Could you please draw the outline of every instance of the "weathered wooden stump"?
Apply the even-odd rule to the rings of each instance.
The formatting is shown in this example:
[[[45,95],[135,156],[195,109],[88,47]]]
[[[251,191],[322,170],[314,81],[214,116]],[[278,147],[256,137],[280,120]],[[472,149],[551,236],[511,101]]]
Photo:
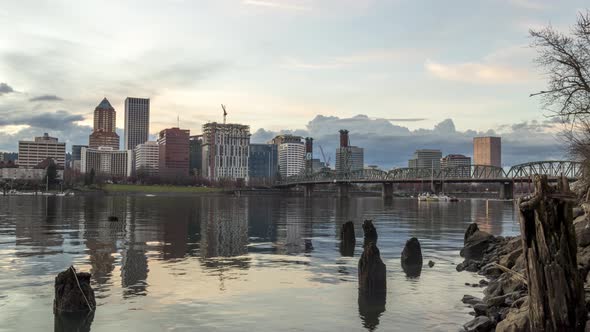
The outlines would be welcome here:
[[[373,224],[371,220],[366,220],[363,222],[364,240],[364,246],[365,246],[370,243],[374,243],[376,246],[377,242],[378,237],[376,229]]]
[[[359,291],[369,294],[373,294],[386,291],[386,267],[380,256],[380,252],[375,243],[371,242],[365,245],[362,255],[359,260],[358,267],[358,273]]]
[[[402,268],[408,277],[418,277],[420,276],[423,264],[423,260],[420,243],[418,239],[412,236],[406,243],[401,255],[401,262]]]
[[[90,284],[91,273],[77,273],[72,265],[71,267],[64,271],[59,273],[55,279],[55,296],[53,308],[54,314],[69,313],[75,313],[93,311],[96,306],[94,292]]]
[[[347,256],[351,257],[354,255],[354,251],[356,242],[354,224],[352,221],[350,221],[343,224],[341,229],[340,236],[341,241],[340,244],[340,252],[342,256]]]
[[[578,272],[576,255],[577,247],[574,229],[572,222],[573,215],[572,208],[574,195],[570,192],[567,180],[563,177],[556,187],[549,187],[546,176],[535,176],[534,183],[535,191],[533,195],[518,200],[523,252],[526,265],[526,273],[528,282],[530,323],[532,331],[548,332],[567,331],[584,331],[586,319],[586,313],[583,284]]]

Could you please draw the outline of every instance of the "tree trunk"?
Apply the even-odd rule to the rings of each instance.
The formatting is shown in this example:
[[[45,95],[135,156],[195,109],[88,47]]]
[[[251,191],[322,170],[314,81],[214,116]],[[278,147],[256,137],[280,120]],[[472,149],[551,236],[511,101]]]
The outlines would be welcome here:
[[[523,249],[525,259],[530,301],[529,312],[532,331],[546,332],[569,331],[584,331],[586,316],[583,283],[578,273],[576,256],[577,248],[574,228],[572,224],[573,214],[572,207],[575,196],[569,190],[569,186],[566,178],[562,178],[556,187],[549,187],[546,176],[535,176],[534,182],[535,190],[533,195],[519,199],[520,221]]]

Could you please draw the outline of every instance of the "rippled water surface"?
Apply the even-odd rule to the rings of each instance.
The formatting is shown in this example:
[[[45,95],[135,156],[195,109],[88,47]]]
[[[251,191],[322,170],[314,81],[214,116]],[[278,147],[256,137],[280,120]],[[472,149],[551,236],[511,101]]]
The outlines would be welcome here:
[[[347,199],[264,196],[236,197],[212,196],[151,197],[135,196],[76,196],[72,197],[0,197],[0,331],[45,331],[54,329],[54,317],[52,312],[53,284],[55,275],[73,263],[80,271],[91,271],[98,306],[96,313],[86,324],[93,331],[354,331],[455,331],[470,318],[469,309],[459,301],[463,294],[479,295],[482,289],[465,286],[465,282],[478,282],[477,274],[455,272],[466,226],[473,221],[479,222],[480,228],[497,235],[511,235],[519,231],[512,202],[473,200],[451,203],[418,202],[413,199],[384,200],[379,197],[360,197]],[[357,263],[362,250],[362,219],[373,219],[379,235],[378,245],[387,268],[387,296],[385,306],[369,307],[357,297]],[[400,267],[400,254],[407,238],[417,236],[421,242],[425,261],[432,260],[437,264],[432,268],[425,267],[419,278],[407,278]],[[357,245],[353,257],[341,257],[338,237],[340,226],[349,219],[355,222]],[[118,216],[119,222],[108,222],[109,215]]]

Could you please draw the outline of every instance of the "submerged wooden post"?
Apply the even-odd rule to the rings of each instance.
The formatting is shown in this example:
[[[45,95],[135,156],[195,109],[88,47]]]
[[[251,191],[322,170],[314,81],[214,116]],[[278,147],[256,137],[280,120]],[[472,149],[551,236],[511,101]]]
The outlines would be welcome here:
[[[572,224],[573,215],[572,206],[574,196],[569,190],[569,185],[566,178],[562,178],[556,187],[549,187],[546,176],[535,176],[534,183],[535,191],[533,195],[522,198],[518,201],[523,250],[526,266],[530,301],[529,312],[531,327],[532,331],[546,332],[569,331],[584,331],[586,316],[583,283],[578,272],[576,255],[577,249],[574,228]]]
[[[351,220],[342,225],[340,236],[340,252],[342,256],[347,256],[351,257],[354,255],[354,251],[356,242],[354,224]]]

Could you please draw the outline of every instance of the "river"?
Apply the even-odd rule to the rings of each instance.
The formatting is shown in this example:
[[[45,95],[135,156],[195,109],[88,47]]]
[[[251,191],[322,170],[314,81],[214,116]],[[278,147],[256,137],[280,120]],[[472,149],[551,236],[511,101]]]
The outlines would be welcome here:
[[[481,295],[483,290],[464,285],[479,281],[477,274],[455,270],[467,225],[474,221],[484,230],[496,235],[513,235],[519,232],[513,202],[502,201],[468,200],[455,203],[422,202],[412,199],[385,200],[379,197],[354,197],[347,199],[328,197],[313,198],[270,196],[107,196],[94,195],[67,197],[0,197],[0,331],[45,331],[55,329],[52,309],[54,277],[73,263],[78,270],[91,272],[97,303],[96,314],[86,323],[94,331],[381,331],[457,331],[462,324],[470,320],[469,308],[460,301],[464,294]],[[378,310],[367,308],[357,297],[357,264],[362,251],[362,223],[363,219],[372,219],[379,234],[378,245],[387,268],[387,293],[385,306]],[[421,242],[425,263],[435,261],[434,268],[425,267],[419,278],[407,278],[400,267],[400,255],[406,240],[415,235]],[[354,257],[341,257],[338,237],[340,226],[348,220],[354,221],[357,241]],[[119,217],[119,222],[107,221],[110,214]]]

